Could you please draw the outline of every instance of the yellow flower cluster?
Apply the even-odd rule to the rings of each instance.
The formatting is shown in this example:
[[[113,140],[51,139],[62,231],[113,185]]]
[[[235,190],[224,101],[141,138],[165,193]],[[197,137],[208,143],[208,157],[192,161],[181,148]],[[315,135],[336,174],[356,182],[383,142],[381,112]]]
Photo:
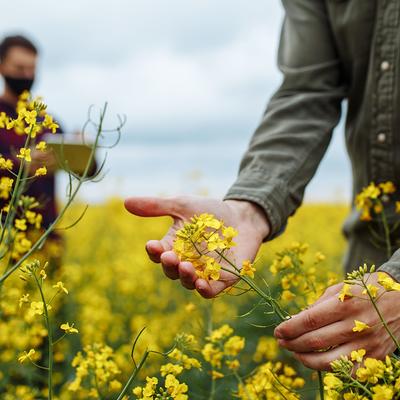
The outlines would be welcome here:
[[[239,385],[238,392],[238,397],[243,400],[278,400],[282,399],[292,400],[296,400],[300,399],[300,395],[295,391],[302,388],[305,386],[305,380],[297,375],[296,371],[291,367],[280,362],[268,362],[258,367],[257,369],[243,384]]]
[[[224,324],[219,328],[212,331],[210,335],[206,339],[206,343],[201,351],[204,358],[212,367],[212,379],[218,379],[224,377],[224,373],[222,372],[223,366],[227,366],[228,370],[235,371],[239,369],[240,363],[237,357],[244,348],[245,346],[245,338],[233,334],[233,329],[228,324]]]
[[[90,397],[98,398],[100,394],[99,390],[103,393],[115,392],[120,389],[122,385],[116,378],[121,372],[114,360],[114,353],[111,347],[97,343],[85,346],[83,352],[79,352],[72,361],[72,365],[75,369],[76,373],[75,379],[69,384],[69,390],[73,392],[80,392]]]
[[[179,348],[175,348],[168,354],[168,358],[172,361],[162,365],[160,368],[160,374],[164,381],[163,385],[161,385],[161,380],[156,377],[146,377],[146,384],[143,386],[138,386],[133,389],[133,393],[137,399],[143,400],[164,399],[188,400],[188,385],[179,381],[176,377],[184,371],[188,371],[193,368],[197,369],[201,369],[201,363],[195,358],[189,356],[183,352],[182,347],[184,347],[188,350],[193,350],[197,348],[198,344],[193,335],[181,334],[176,341]]]
[[[10,197],[10,193],[11,193],[14,181],[14,179],[7,177],[1,177],[0,180],[0,198],[3,199],[8,200]]]
[[[373,213],[378,214],[382,213],[384,207],[384,203],[389,201],[389,195],[395,193],[396,189],[395,185],[389,181],[378,184],[371,182],[367,187],[363,188],[361,192],[357,195],[355,199],[355,203],[356,207],[361,213],[360,219],[364,221],[371,221]],[[400,210],[400,201],[396,205],[396,211],[399,212]]]
[[[238,233],[233,227],[225,226],[223,221],[216,219],[213,215],[205,213],[191,218],[190,222],[184,224],[183,228],[177,231],[174,243],[173,248],[182,261],[188,261],[192,263],[196,270],[198,276],[207,280],[218,280],[220,276],[221,265],[216,259],[219,254],[223,254],[235,245],[233,240]]]
[[[309,250],[309,245],[305,243],[292,242],[291,245],[279,252],[270,267],[271,273],[279,277],[282,290],[281,294],[281,298],[284,304],[294,303],[298,309],[302,309],[311,304],[322,294],[326,287],[336,283],[338,278],[337,274],[328,272],[328,281],[326,274],[322,272],[318,265],[325,260],[325,256],[320,252],[316,252],[312,259],[305,259]]]
[[[372,358],[364,358],[366,353],[364,349],[351,352],[350,358],[344,355],[340,360],[335,361],[331,364],[332,368],[332,372],[326,374],[324,378],[324,388],[327,400],[337,400],[341,399],[348,400],[392,400],[396,398],[400,395],[400,361],[396,356],[388,357],[383,361]]]
[[[263,336],[259,338],[256,350],[253,356],[253,360],[258,363],[262,362],[264,360],[270,360],[268,361],[274,360],[278,357],[279,349],[277,341],[274,337]]]
[[[133,393],[137,399],[144,400],[163,399],[167,399],[186,400],[189,398],[187,394],[188,390],[188,386],[184,383],[180,382],[173,373],[169,373],[165,378],[163,387],[158,385],[160,381],[155,377],[149,378],[148,376],[146,379],[146,384],[143,388],[139,386],[133,389]]]
[[[41,98],[32,99],[29,92],[24,92],[20,97],[16,108],[17,114],[17,118],[13,119],[7,116],[4,112],[0,113],[0,128],[5,128],[9,130],[13,129],[16,133],[21,135],[26,134],[31,138],[34,138],[45,129],[47,129],[54,133],[56,133],[59,126],[53,119],[53,117],[46,113],[46,105],[43,103]]]

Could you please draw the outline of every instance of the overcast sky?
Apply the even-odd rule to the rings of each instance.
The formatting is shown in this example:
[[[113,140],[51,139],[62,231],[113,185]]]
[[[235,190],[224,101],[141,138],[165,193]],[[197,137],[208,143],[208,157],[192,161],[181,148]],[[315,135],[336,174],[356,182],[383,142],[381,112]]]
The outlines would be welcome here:
[[[197,186],[207,190],[214,195],[223,195],[235,177],[240,158],[261,116],[269,97],[280,83],[280,76],[275,62],[280,26],[283,15],[279,0],[273,0],[193,0],[189,1],[179,0],[91,0],[68,2],[55,2],[51,0],[18,0],[18,6],[10,2],[2,4],[3,19],[0,34],[24,33],[37,43],[41,50],[40,69],[35,92],[44,96],[50,108],[61,121],[65,130],[72,131],[81,128],[89,104],[102,105],[106,100],[110,105],[110,113],[124,113],[128,119],[121,148],[110,154],[109,175],[100,185],[102,193],[116,191],[121,195],[136,194],[174,194],[178,192],[193,191],[193,186],[188,185],[188,174],[197,171],[202,180]],[[341,131],[336,133],[327,157],[307,193],[309,200],[343,199],[349,196],[350,179]],[[90,189],[93,199],[100,192]],[[172,169],[167,175],[165,166]],[[204,158],[198,156],[202,149]]]

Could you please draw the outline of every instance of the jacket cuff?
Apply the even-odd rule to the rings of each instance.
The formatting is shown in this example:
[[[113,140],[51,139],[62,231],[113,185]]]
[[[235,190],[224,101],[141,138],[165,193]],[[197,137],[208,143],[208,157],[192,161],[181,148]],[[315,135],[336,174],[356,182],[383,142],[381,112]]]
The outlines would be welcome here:
[[[264,211],[270,225],[270,233],[263,241],[268,241],[273,239],[280,235],[286,228],[287,217],[284,211],[284,194],[278,184],[266,184],[265,179],[265,172],[261,173],[252,171],[251,173],[241,176],[230,188],[222,200],[244,200],[252,202],[260,206]],[[251,174],[251,178],[247,177]]]

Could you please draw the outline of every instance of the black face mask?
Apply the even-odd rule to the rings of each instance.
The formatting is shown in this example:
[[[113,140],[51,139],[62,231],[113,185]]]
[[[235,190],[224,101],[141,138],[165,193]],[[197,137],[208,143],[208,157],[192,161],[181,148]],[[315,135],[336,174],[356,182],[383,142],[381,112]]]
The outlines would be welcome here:
[[[34,79],[17,78],[13,78],[9,76],[4,76],[5,81],[7,85],[14,94],[18,96],[20,95],[25,91],[30,91],[34,81]]]

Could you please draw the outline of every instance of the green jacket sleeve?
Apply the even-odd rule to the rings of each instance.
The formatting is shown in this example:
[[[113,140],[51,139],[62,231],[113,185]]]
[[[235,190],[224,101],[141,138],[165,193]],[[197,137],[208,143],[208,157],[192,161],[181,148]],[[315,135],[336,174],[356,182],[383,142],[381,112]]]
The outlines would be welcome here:
[[[283,82],[271,99],[260,123],[253,136],[241,162],[237,179],[227,192],[224,199],[238,199],[251,201],[261,206],[265,211],[271,226],[271,233],[267,239],[273,238],[283,230],[289,216],[293,214],[302,202],[305,188],[315,172],[329,144],[333,129],[340,118],[341,102],[345,95],[346,89],[342,81],[340,62],[336,51],[324,0],[284,0],[285,16],[282,29],[278,55],[278,66],[283,75]]]

